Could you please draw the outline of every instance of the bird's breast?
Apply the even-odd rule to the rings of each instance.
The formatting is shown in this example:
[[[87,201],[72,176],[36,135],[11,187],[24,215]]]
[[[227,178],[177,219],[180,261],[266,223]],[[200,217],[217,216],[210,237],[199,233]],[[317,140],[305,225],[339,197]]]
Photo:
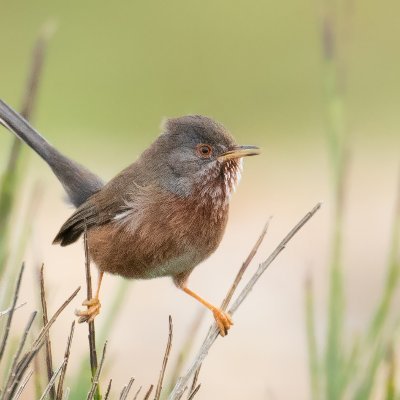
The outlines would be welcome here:
[[[163,276],[175,276],[191,270],[216,250],[222,238],[226,225],[228,213],[228,204],[222,200],[198,193],[192,196],[183,198],[168,192],[157,190],[127,202],[130,207],[115,217],[113,221],[105,225],[94,227],[88,232],[89,249],[93,260],[101,270],[129,278],[142,279],[148,279]]]

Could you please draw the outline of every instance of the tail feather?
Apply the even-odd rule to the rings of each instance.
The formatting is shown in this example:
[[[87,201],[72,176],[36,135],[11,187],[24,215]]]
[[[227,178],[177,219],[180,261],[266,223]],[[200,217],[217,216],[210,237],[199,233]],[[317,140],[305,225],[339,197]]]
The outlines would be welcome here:
[[[74,206],[78,207],[86,201],[91,196],[102,188],[104,184],[100,178],[81,165],[63,155],[44,139],[27,121],[0,99],[0,124],[4,126],[11,131],[34,150],[39,156],[47,162],[63,186]]]
[[[98,217],[99,213],[95,204],[91,199],[78,208],[63,225],[60,229],[58,233],[53,241],[53,244],[59,244],[62,246],[66,246],[76,241],[84,232],[86,230],[99,223]]]

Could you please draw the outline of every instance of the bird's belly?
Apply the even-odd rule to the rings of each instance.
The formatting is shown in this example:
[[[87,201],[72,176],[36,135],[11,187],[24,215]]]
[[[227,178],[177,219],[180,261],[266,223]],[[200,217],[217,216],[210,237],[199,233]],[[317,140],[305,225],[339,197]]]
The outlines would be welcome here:
[[[155,240],[151,241],[145,240],[140,236],[132,234],[121,229],[112,233],[112,237],[110,237],[110,230],[98,227],[88,231],[88,242],[91,259],[95,262],[98,268],[102,271],[133,279],[149,279],[166,276],[175,276],[190,271],[199,263],[209,255],[209,251],[196,250],[189,242],[172,244],[170,241]]]
[[[193,268],[198,262],[195,255],[192,251],[189,251],[184,254],[165,260],[161,264],[148,266],[140,275],[137,279],[151,279],[159,277],[170,276],[175,276],[184,273],[193,269]],[[132,270],[136,269],[132,265]]]

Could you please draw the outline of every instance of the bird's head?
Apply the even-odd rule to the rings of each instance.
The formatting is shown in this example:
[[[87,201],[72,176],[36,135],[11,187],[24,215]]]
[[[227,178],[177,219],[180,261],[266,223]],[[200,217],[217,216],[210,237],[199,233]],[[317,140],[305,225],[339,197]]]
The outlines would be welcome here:
[[[156,167],[159,181],[163,187],[181,196],[198,195],[203,196],[228,198],[230,194],[234,189],[240,177],[242,158],[248,156],[257,155],[261,151],[255,146],[238,146],[232,136],[223,126],[210,118],[198,115],[191,115],[177,118],[169,119],[164,123],[163,132],[154,143],[148,156],[153,157],[153,162]]]

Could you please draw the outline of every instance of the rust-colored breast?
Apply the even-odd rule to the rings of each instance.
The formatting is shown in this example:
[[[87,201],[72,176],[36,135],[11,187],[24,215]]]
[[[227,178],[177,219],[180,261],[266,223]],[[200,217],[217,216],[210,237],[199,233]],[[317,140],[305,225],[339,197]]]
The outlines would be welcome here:
[[[203,196],[198,193],[185,198],[158,189],[148,191],[130,200],[130,208],[115,217],[112,222],[99,226],[92,227],[88,232],[88,244],[91,257],[100,270],[129,278],[144,279],[149,279],[162,276],[174,276],[177,284],[188,276],[195,266],[205,259],[216,250],[221,240],[226,226],[228,214],[228,205],[222,198],[216,204],[212,197]]]

